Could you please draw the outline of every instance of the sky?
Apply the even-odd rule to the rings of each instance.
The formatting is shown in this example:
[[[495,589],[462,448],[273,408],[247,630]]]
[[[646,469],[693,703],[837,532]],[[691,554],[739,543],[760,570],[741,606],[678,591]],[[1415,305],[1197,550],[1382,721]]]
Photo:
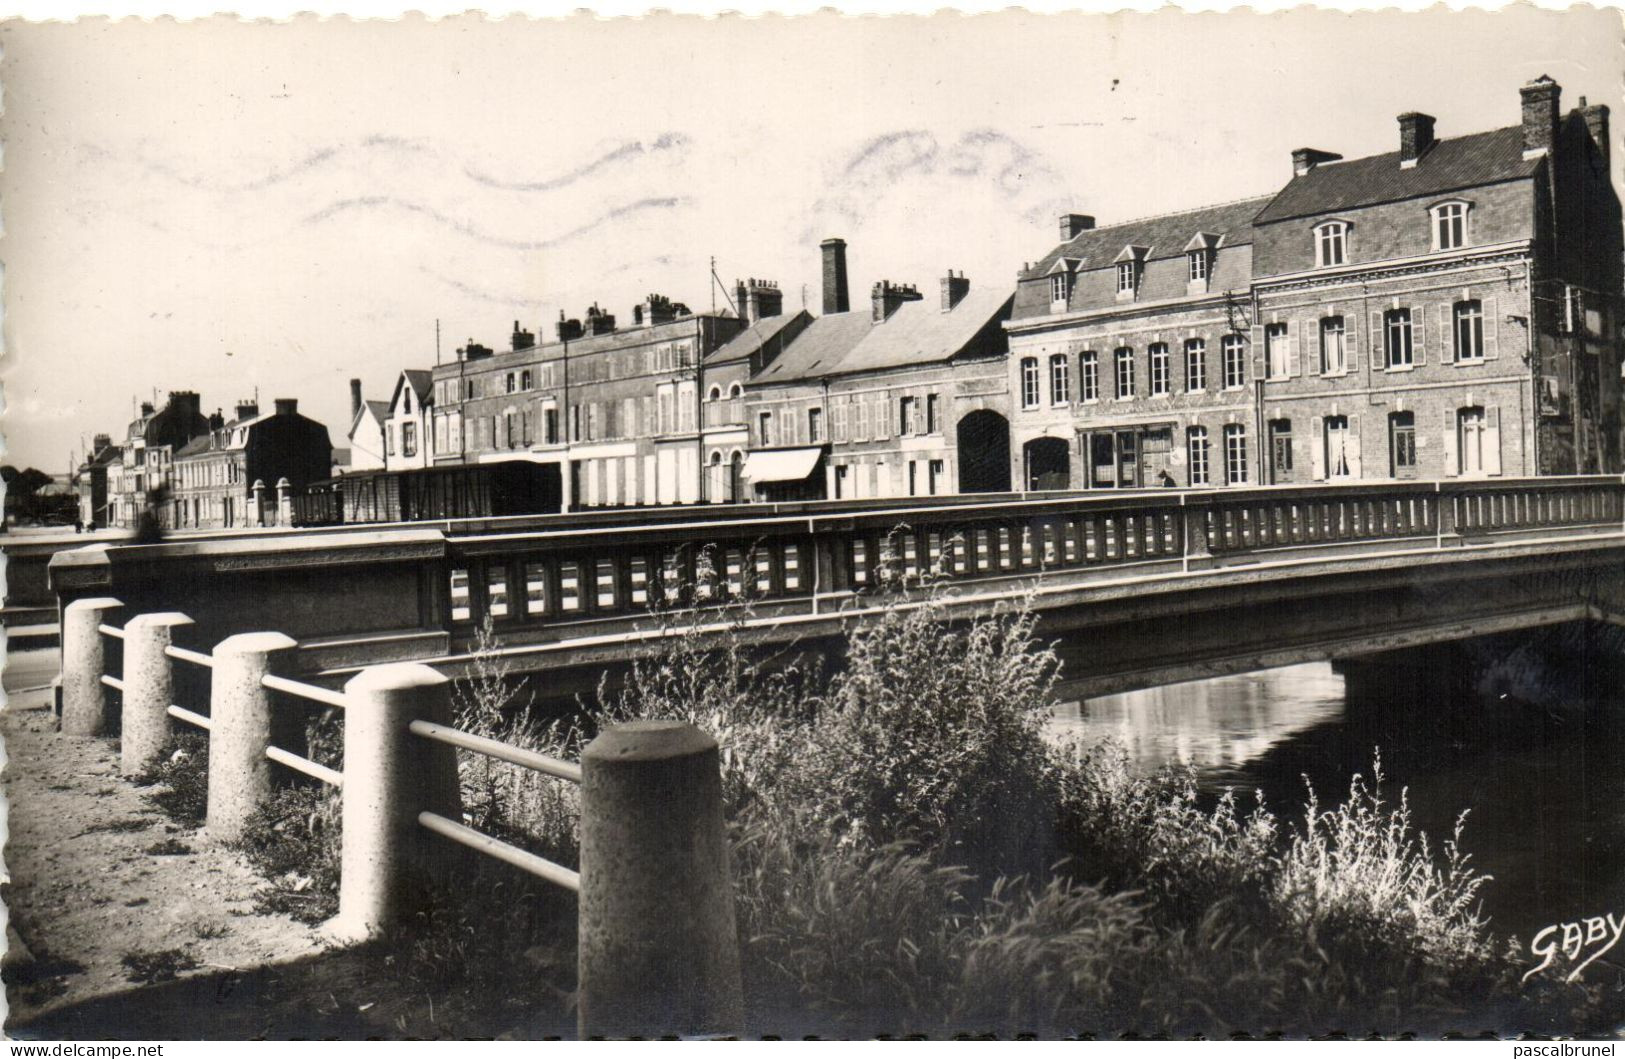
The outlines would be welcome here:
[[[4,326],[2,460],[61,473],[95,433],[123,434],[137,402],[192,388],[208,410],[292,396],[344,446],[351,377],[382,399],[401,368],[433,364],[467,340],[505,349],[513,322],[549,335],[561,309],[578,318],[595,302],[629,324],[632,306],[653,291],[702,310],[711,308],[710,259],[727,288],[740,276],[777,280],[789,311],[820,308],[819,240],[845,238],[854,302],[878,279],[917,283],[932,296],[946,269],[963,270],[974,285],[1013,286],[1016,271],[1052,247],[1060,212],[1090,213],[1102,224],[1273,192],[1291,176],[1290,150],[1309,145],[1353,157],[1397,149],[1399,112],[1430,112],[1442,138],[1519,122],[1518,86],[1545,72],[1562,84],[1565,110],[1582,95],[1620,110],[1624,57],[1619,12],[1514,8],[1504,12],[1042,15],[891,17],[560,19],[239,22],[227,20],[0,24]]]

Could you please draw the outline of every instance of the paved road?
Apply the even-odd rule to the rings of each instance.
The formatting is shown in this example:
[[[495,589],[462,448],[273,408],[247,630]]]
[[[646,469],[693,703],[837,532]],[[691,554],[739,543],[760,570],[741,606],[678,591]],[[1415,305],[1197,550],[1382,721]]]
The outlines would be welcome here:
[[[26,691],[48,688],[58,671],[58,650],[54,647],[48,648],[7,652],[3,677],[3,686],[9,696]]]

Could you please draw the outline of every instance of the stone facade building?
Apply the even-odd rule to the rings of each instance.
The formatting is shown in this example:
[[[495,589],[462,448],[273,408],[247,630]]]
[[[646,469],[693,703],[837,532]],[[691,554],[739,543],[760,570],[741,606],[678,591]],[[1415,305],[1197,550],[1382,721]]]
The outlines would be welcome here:
[[[1317,148],[1293,152],[1294,178],[1274,196],[1097,229],[1087,216],[1062,217],[1062,244],[1020,275],[1011,332],[1010,381],[1018,400],[1014,430],[1027,488],[1239,485],[1372,479],[1616,472],[1619,468],[1621,211],[1608,174],[1608,108],[1584,105],[1563,116],[1556,84],[1544,77],[1523,87],[1520,125],[1448,139],[1435,138],[1432,116],[1400,115],[1397,151],[1349,161]]]
[[[138,416],[127,426],[118,469],[109,468],[109,525],[135,528],[150,501],[158,501],[154,512],[162,524],[173,516],[166,498],[173,485],[174,455],[194,438],[206,436],[210,429],[209,420],[201,414],[199,394],[191,391],[171,391],[163,409],[157,411],[151,402],[142,402]]]
[[[105,433],[94,436],[90,454],[75,471],[72,483],[78,498],[78,517],[83,526],[89,529],[103,528],[111,524],[109,470],[122,461],[122,450],[111,443],[111,437]]]
[[[192,440],[175,455],[172,493],[167,524],[172,528],[226,528],[292,524],[288,506],[293,493],[330,476],[332,452],[328,430],[320,423],[298,413],[296,399],[278,398],[271,413],[261,414],[256,403],[240,403],[232,420],[215,415],[208,433]]]

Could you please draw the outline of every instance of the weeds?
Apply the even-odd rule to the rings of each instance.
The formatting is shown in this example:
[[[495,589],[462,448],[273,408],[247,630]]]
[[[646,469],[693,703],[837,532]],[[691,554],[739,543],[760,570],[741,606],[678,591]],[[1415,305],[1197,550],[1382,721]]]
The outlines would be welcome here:
[[[145,848],[145,852],[152,856],[176,856],[189,855],[194,852],[193,848],[180,840],[171,837]]]
[[[182,973],[195,969],[200,965],[194,956],[179,947],[165,950],[141,953],[132,951],[123,955],[121,961],[126,970],[126,979],[139,984],[153,984],[174,980]]]
[[[136,785],[158,787],[147,794],[147,799],[175,821],[193,827],[199,826],[205,821],[207,805],[208,741],[207,734],[187,730],[178,733],[164,749],[156,766],[136,778]]]
[[[338,908],[340,853],[340,798],[328,787],[299,784],[278,788],[270,801],[252,815],[237,846],[260,872],[270,879],[272,886],[256,894],[256,910],[271,914],[284,914],[311,926],[334,916]]]

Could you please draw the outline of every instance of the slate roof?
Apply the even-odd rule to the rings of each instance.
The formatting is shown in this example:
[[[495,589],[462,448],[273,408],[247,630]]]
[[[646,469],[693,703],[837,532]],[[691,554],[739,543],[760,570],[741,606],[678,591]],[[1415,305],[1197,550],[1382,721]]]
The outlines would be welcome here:
[[[1303,176],[1294,177],[1256,218],[1255,223],[1262,224],[1311,215],[1326,214],[1381,203],[1436,196],[1478,186],[1532,177],[1541,159],[1523,159],[1523,127],[1513,126],[1434,142],[1413,168],[1402,168],[1397,151],[1348,161],[1322,164]]]
[[[796,313],[763,318],[742,331],[728,342],[714,350],[706,358],[706,365],[720,365],[746,359],[786,328],[797,322],[798,317],[806,316],[806,310],[801,310]]]
[[[1031,277],[1043,276],[1060,257],[1079,259],[1081,269],[1096,269],[1110,266],[1128,245],[1146,246],[1150,248],[1144,260],[1150,261],[1184,256],[1186,246],[1199,231],[1222,237],[1221,246],[1243,245],[1253,242],[1252,220],[1271,200],[1270,195],[1235,202],[1143,218],[1085,231],[1056,247],[1024,275]]]
[[[875,325],[834,370],[844,373],[879,370],[918,364],[940,363],[960,353],[993,318],[1007,315],[1013,296],[1012,291],[995,288],[978,289],[972,288],[950,312],[942,312],[937,298],[903,303],[884,324]]]
[[[415,394],[421,402],[430,392],[432,388],[432,371],[425,369],[405,369],[402,374],[412,386]]]
[[[818,377],[828,373],[867,335],[872,326],[869,306],[865,305],[862,310],[821,316],[814,319],[778,357],[752,378],[753,383],[769,385]]]

